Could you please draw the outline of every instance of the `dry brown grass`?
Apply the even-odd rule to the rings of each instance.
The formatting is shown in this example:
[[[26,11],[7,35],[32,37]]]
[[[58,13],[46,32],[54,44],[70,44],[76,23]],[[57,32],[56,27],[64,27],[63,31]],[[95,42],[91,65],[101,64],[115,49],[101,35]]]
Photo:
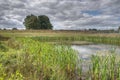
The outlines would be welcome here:
[[[14,37],[33,37],[38,36],[36,37],[43,36],[90,36],[105,37],[120,37],[120,34],[116,33],[106,33],[92,32],[88,31],[90,32],[84,31],[83,31],[75,30],[77,31],[73,30],[0,30],[0,35],[8,36],[11,37],[11,36]]]

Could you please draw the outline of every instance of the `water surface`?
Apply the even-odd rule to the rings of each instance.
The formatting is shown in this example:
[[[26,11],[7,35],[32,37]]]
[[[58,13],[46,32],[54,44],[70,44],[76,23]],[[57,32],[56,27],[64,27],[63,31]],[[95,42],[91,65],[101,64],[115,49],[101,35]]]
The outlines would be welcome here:
[[[120,54],[120,46],[107,45],[101,44],[94,44],[92,45],[72,45],[72,48],[77,51],[78,51],[79,55],[84,59],[85,59],[94,54],[101,53],[99,52],[103,53],[110,52],[114,52],[118,54]]]
[[[109,53],[107,54],[111,53],[115,53],[120,54],[120,46],[107,45],[101,44],[95,44],[91,45],[72,45],[72,48],[78,52],[80,54],[78,54],[80,58],[78,59],[82,59],[82,65],[80,62],[80,65],[78,63],[78,67],[79,66],[82,66],[83,71],[86,72],[89,70],[90,63],[90,59],[91,55],[100,54],[104,54]]]

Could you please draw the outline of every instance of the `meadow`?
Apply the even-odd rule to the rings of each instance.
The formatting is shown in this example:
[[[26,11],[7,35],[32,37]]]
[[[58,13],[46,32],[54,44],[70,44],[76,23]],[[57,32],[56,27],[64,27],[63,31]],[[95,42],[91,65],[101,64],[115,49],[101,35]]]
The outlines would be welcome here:
[[[22,30],[20,31],[16,30],[10,31],[12,30],[6,30],[2,31],[1,29],[0,34],[0,80],[120,80],[120,63],[119,56],[113,51],[112,50],[109,54],[103,55],[92,55],[91,57],[89,69],[86,73],[83,72],[81,64],[83,64],[83,60],[79,58],[77,51],[73,50],[70,45],[73,44],[79,45],[90,44],[107,44],[116,45],[120,46],[120,34],[116,33],[101,33],[91,32],[71,31],[62,31],[42,30]]]

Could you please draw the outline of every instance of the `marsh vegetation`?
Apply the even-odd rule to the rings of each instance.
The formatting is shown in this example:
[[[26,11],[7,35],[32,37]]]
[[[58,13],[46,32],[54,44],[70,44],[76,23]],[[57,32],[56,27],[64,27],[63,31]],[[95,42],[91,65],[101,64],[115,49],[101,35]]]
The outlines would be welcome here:
[[[115,36],[111,36],[114,34],[106,34],[106,36],[102,34],[92,34],[82,33],[78,32],[73,34],[72,32],[45,32],[45,35],[43,32],[37,31],[37,33],[33,31],[34,32],[31,32],[32,35],[30,36],[29,31],[23,31],[19,32],[16,31],[12,32],[8,31],[6,32],[2,31],[0,32],[2,36],[0,39],[0,80],[120,80],[120,67],[119,52],[117,55],[114,50],[110,50],[108,53],[104,52],[99,53],[99,56],[98,54],[92,55],[90,56],[90,60],[86,63],[85,62],[79,55],[80,54],[69,45],[64,44],[64,43],[69,42],[68,43],[77,41],[78,42],[84,41],[96,44],[100,43],[105,44],[120,45],[120,39],[119,34],[115,34]],[[90,64],[89,65],[88,70],[85,72],[83,68],[83,64]],[[59,42],[63,43],[63,44],[53,44],[49,42]],[[68,36],[66,35],[71,34]]]

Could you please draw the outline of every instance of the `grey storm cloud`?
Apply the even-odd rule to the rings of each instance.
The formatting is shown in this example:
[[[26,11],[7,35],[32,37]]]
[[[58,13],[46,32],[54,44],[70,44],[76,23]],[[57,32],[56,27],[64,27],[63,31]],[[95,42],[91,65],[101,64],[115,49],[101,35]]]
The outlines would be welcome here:
[[[19,28],[25,28],[23,24],[24,20],[24,18],[28,15],[32,14],[37,15],[47,15],[50,19],[54,27],[54,29],[79,29],[92,28],[96,28],[100,29],[100,28],[104,29],[113,28],[113,29],[118,27],[119,25],[120,27],[120,0],[0,0],[0,28],[12,28],[16,27]]]

